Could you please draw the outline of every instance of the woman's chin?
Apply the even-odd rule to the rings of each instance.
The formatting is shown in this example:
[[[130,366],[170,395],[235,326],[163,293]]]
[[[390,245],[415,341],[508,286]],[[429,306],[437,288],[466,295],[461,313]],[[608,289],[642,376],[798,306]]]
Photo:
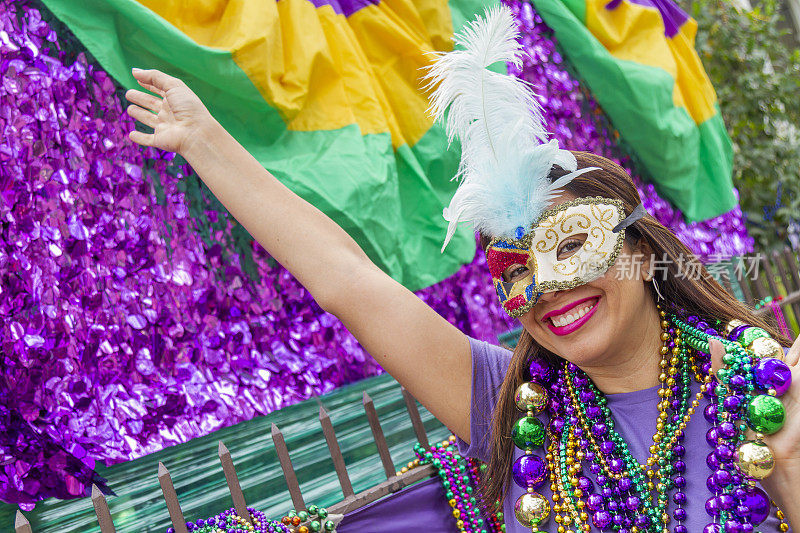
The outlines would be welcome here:
[[[598,321],[592,324],[588,323],[573,333],[563,336],[550,335],[551,344],[555,346],[557,355],[580,366],[599,362],[606,357],[607,347],[611,344],[608,335],[611,329]]]

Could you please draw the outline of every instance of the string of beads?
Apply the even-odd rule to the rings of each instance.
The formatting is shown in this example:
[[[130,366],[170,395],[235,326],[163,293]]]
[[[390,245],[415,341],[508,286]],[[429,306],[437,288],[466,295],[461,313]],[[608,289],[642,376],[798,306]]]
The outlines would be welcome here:
[[[298,512],[293,509],[288,512],[285,516],[281,518],[280,523],[291,528],[287,531],[291,533],[304,533],[331,532],[335,531],[335,523],[328,519],[328,513],[327,509],[314,505],[309,505],[307,510],[302,510]]]
[[[593,526],[599,530],[626,533],[687,533],[685,504],[687,500],[684,430],[705,397],[709,402],[702,415],[711,425],[706,437],[711,450],[707,459],[709,496],[704,506],[711,519],[702,533],[750,533],[770,515],[770,500],[755,482],[770,474],[774,462],[770,448],[763,442],[764,436],[780,430],[786,413],[779,398],[791,384],[791,372],[783,360],[783,349],[766,331],[732,320],[721,333],[698,317],[683,318],[658,308],[662,331],[658,416],[648,459],[640,465],[615,427],[614,420],[605,398],[583,371],[568,361],[555,368],[540,360],[530,362],[531,381],[521,384],[515,395],[516,406],[525,413],[512,430],[513,443],[526,452],[515,462],[512,474],[515,482],[527,491],[515,503],[516,518],[535,533],[548,518],[552,510],[548,499],[535,491],[549,479],[553,497],[552,509],[557,533],[590,532]],[[718,337],[725,347],[724,366],[712,378],[709,339]],[[546,407],[551,420],[546,430],[536,415]],[[533,452],[545,442],[545,435],[548,443],[544,457]],[[748,427],[757,433],[754,440],[745,440]],[[699,392],[692,395],[692,380],[699,382]],[[783,522],[780,529],[785,532],[789,527]]]
[[[199,519],[194,522],[186,522],[187,529],[194,533],[290,533],[290,529],[279,522],[269,520],[264,513],[253,508],[248,507],[253,523],[249,523],[246,519],[238,515],[235,509],[231,508],[207,519]],[[174,528],[170,527],[165,533],[175,533]]]
[[[431,464],[436,468],[455,522],[456,531],[467,533],[497,533],[506,531],[502,512],[490,513],[481,503],[478,493],[478,486],[480,482],[480,473],[485,469],[485,465],[477,461],[465,458],[458,454],[455,443],[456,438],[452,435],[449,439],[434,444],[427,450],[418,443],[414,446],[414,451],[420,464]]]

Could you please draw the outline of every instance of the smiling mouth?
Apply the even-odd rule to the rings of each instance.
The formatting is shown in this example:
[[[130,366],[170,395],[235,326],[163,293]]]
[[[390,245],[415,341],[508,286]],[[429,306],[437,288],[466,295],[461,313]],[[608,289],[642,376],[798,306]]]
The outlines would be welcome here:
[[[592,311],[599,301],[599,296],[595,296],[575,303],[562,313],[545,315],[544,321],[548,322],[559,329],[570,325],[576,322]]]

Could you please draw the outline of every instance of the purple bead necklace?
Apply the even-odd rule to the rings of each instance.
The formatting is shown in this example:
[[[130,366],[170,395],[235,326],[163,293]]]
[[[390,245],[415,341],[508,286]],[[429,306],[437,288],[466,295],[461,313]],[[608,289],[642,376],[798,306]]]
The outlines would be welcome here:
[[[615,430],[613,417],[604,396],[587,375],[574,364],[566,362],[556,370],[541,359],[531,362],[530,372],[533,383],[523,383],[514,395],[517,406],[528,414],[514,426],[513,441],[527,452],[514,464],[513,479],[527,491],[515,504],[516,519],[534,532],[550,517],[550,503],[534,490],[544,483],[544,470],[549,470],[555,518],[559,533],[596,529],[622,533],[661,532],[687,533],[685,502],[684,429],[705,395],[710,402],[702,414],[712,425],[705,437],[711,449],[706,462],[711,471],[707,483],[710,494],[705,506],[711,520],[702,533],[750,533],[770,515],[770,499],[755,483],[772,471],[772,452],[763,441],[764,435],[776,432],[783,426],[784,410],[778,397],[788,389],[792,378],[780,345],[763,330],[732,320],[724,329],[724,335],[706,322],[697,317],[682,318],[659,309],[662,333],[659,415],[649,457],[643,465],[634,458],[623,438]],[[550,416],[548,447],[544,459],[533,453],[536,432],[531,420],[534,414],[546,406]],[[725,345],[724,367],[711,377],[709,339],[717,338]],[[691,387],[693,377],[702,387],[692,400]],[[757,433],[753,441],[744,440],[748,426]],[[789,530],[784,522],[779,529]]]

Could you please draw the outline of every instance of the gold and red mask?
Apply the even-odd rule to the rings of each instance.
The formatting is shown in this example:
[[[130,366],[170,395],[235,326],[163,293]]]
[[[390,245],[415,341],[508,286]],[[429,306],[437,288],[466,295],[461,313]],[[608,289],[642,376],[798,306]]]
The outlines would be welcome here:
[[[614,263],[622,247],[626,227],[645,214],[641,203],[627,219],[621,200],[598,197],[588,197],[565,202],[544,211],[525,233],[518,227],[518,239],[494,238],[486,248],[487,262],[501,305],[510,316],[517,318],[531,309],[543,293],[570,289],[601,277]],[[512,281],[505,281],[510,268],[518,265],[522,270],[512,269],[516,274]],[[564,243],[571,243],[571,255],[561,254]]]

